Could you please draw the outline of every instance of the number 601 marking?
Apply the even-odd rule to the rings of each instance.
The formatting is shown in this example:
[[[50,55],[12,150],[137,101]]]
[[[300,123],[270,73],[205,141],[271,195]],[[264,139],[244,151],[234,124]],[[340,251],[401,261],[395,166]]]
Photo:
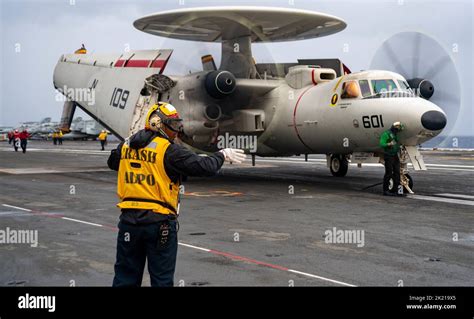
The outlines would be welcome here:
[[[384,125],[382,115],[373,115],[371,116],[363,116],[362,119],[363,124],[364,128],[375,128],[384,127]]]

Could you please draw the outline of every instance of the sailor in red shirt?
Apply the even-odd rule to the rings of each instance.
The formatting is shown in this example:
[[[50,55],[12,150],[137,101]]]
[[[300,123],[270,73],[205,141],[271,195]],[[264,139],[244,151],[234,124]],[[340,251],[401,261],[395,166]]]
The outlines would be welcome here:
[[[8,134],[8,143],[11,144],[14,138],[13,137],[14,133],[13,129],[12,131],[9,131]]]
[[[26,153],[27,141],[30,136],[26,129],[22,129],[24,130],[20,133],[19,132],[20,143],[23,153]]]

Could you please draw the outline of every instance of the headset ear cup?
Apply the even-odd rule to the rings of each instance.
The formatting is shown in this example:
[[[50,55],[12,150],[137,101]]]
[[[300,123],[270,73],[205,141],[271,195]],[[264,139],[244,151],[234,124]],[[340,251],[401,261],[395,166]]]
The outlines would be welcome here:
[[[161,121],[160,117],[156,115],[157,116],[152,116],[149,121],[150,129],[154,131],[158,131],[160,129],[161,125]]]

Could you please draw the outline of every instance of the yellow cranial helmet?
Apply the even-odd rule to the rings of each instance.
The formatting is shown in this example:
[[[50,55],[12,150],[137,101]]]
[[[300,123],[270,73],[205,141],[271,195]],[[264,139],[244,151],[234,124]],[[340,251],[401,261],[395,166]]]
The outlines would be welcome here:
[[[162,134],[162,125],[165,125],[169,129],[176,132],[180,132],[182,129],[182,120],[179,115],[175,107],[168,103],[164,102],[159,102],[152,106],[148,112],[145,122],[145,128],[154,131],[160,131]]]

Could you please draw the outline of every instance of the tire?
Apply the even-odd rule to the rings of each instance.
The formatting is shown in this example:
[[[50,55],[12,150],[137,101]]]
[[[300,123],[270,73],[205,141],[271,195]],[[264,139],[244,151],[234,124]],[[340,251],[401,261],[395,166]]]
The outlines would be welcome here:
[[[347,158],[343,155],[333,154],[330,158],[330,170],[332,175],[338,177],[343,177],[347,174],[348,170],[348,162]]]

